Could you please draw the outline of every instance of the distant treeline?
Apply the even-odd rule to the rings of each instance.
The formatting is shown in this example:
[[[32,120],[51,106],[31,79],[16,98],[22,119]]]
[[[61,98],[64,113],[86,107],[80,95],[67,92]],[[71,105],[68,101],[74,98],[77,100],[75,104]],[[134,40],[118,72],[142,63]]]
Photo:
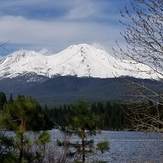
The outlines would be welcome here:
[[[103,130],[141,130],[143,131],[152,130],[154,131],[162,128],[163,127],[159,122],[163,120],[163,106],[161,102],[159,104],[154,101],[146,100],[147,101],[132,102],[124,103],[119,101],[115,102],[111,101],[105,102],[98,102],[90,103],[89,106],[91,113],[95,115],[97,119],[99,119],[98,127]],[[63,105],[51,108],[46,107],[45,105],[45,111],[48,116],[53,123],[54,123],[55,127],[60,126],[64,127],[68,124],[69,120],[75,113],[75,109],[74,104],[72,105]]]
[[[126,113],[128,109],[128,108],[127,104],[124,104],[116,102],[108,102],[110,101],[104,103],[100,102],[89,104],[92,114],[96,115],[96,117],[100,119],[99,122],[99,128],[105,130],[117,130],[132,129],[132,127],[131,123],[128,119],[128,117]],[[75,113],[75,108],[72,106],[74,105],[63,105],[61,106],[48,109],[46,105],[45,108],[45,110],[48,116],[53,123],[54,121],[55,127],[60,126],[64,127]]]
[[[163,109],[161,104],[157,105],[152,101],[133,102],[128,103],[108,101],[109,102],[100,102],[88,103],[89,109],[94,116],[99,120],[98,125],[99,129],[106,130],[133,130],[137,129],[138,130],[148,130],[150,125],[151,126],[159,128],[163,127],[162,126],[158,126],[154,121],[155,124],[153,125],[152,119],[149,118],[152,117],[157,118],[159,112],[159,119],[163,120]],[[36,126],[36,130],[39,129],[50,129],[55,128],[64,127],[68,124],[70,119],[76,114],[76,107],[73,107],[77,104],[65,105],[65,104],[58,106],[51,107],[49,108],[46,104],[43,108],[36,100],[28,98],[30,99],[29,100],[34,100],[38,109],[36,109],[32,116],[35,116],[36,120],[37,118],[40,123],[38,124],[40,125],[34,124]],[[5,93],[1,92],[0,95],[0,109],[1,111],[5,106],[10,107],[9,103],[13,108],[12,104],[14,100],[11,94],[7,100]],[[137,128],[137,122],[139,125],[139,121],[135,121],[134,118],[137,120],[143,119],[147,119],[148,124],[147,125],[149,126],[143,126],[143,128]],[[19,103],[24,96],[18,96],[16,102],[16,103],[20,104]]]
[[[99,121],[98,126],[100,129],[111,130],[118,130],[131,129],[132,127],[128,118],[126,115],[127,109],[128,109],[128,105],[127,104],[123,104],[119,102],[111,102],[107,101],[109,102],[99,102],[91,103],[89,104],[89,108],[92,114],[94,114]],[[73,106],[76,104],[68,105],[63,105],[50,108],[46,107],[48,106],[42,107],[36,100],[35,102],[38,109],[35,110],[31,116],[35,116],[35,119],[38,119],[39,123],[39,125],[35,124],[36,128],[45,130],[43,129],[47,128],[49,129],[53,128],[62,127],[66,126],[71,118],[71,117],[75,115],[76,108]],[[5,94],[1,92],[0,95],[0,110],[4,109],[7,107],[14,107],[15,104],[13,104],[14,99],[13,98],[11,94],[8,100]],[[23,96],[18,96],[15,102],[19,104],[22,99]]]

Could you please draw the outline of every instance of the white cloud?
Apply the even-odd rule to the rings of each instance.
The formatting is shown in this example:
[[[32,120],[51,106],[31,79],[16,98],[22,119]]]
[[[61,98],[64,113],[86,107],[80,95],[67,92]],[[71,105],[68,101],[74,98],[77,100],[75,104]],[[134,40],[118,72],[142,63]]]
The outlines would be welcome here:
[[[5,41],[7,40],[12,43],[21,44],[33,44],[38,45],[40,44],[45,45],[45,49],[48,44],[59,46],[61,47],[61,48],[70,44],[81,43],[85,42],[88,43],[99,42],[97,43],[105,44],[109,42],[110,46],[117,38],[118,40],[119,36],[120,28],[112,25],[95,23],[96,22],[77,22],[69,21],[71,22],[65,21],[48,21],[32,20],[26,19],[22,17],[6,16],[2,17],[0,17],[0,41]]]
[[[70,19],[80,19],[87,18],[91,16],[96,15],[98,13],[98,9],[95,3],[92,2],[94,1],[88,0],[76,0],[73,6],[69,12],[67,14],[65,18]]]

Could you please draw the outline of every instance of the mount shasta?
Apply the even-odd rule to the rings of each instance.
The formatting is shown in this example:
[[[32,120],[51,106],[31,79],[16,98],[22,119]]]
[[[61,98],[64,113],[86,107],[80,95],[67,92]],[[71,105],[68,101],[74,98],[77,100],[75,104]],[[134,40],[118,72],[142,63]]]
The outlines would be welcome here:
[[[95,101],[100,100],[119,100],[126,99],[132,90],[129,86],[128,80],[142,82],[149,87],[157,90],[161,88],[163,84],[156,80],[151,80],[151,78],[158,79],[158,75],[148,66],[141,64],[137,64],[133,61],[121,60],[112,56],[103,49],[86,44],[81,44],[77,45],[73,45],[58,53],[54,54],[49,54],[41,52],[22,50],[17,51],[7,56],[0,58],[0,91],[3,91],[9,95],[11,92],[14,96],[20,94],[33,96],[43,103],[53,104],[54,103],[70,103],[79,99],[83,99]]]
[[[85,77],[108,78],[112,78],[122,76],[131,76],[137,78],[157,78],[157,76],[152,69],[145,65],[141,64],[137,64],[133,61],[121,60],[114,57],[108,54],[105,50],[86,44],[81,44],[77,45],[73,45],[58,53],[57,54],[47,55],[40,52],[31,51],[23,50],[17,51],[7,56],[0,59],[0,78],[13,78],[25,74],[33,73],[51,78],[55,76],[70,76]]]

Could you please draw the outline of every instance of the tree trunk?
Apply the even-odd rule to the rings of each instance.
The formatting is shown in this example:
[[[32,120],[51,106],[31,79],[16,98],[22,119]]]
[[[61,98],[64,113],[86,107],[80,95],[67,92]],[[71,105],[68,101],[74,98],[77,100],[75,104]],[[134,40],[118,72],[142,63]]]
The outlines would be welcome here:
[[[24,119],[21,119],[20,130],[20,148],[19,159],[19,163],[22,163],[23,162],[24,152],[24,133],[26,129],[26,123]]]
[[[24,147],[23,143],[24,139],[23,141],[24,138],[22,133],[21,132],[20,139],[20,148],[19,159],[19,163],[22,163],[23,159],[23,154],[24,152],[23,145]]]
[[[85,131],[83,129],[82,142],[82,163],[85,163]]]

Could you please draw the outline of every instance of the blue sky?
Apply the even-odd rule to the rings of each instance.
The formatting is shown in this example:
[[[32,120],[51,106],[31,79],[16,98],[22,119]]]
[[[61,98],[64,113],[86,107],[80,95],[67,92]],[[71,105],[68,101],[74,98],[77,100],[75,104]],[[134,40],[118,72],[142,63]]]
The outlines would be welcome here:
[[[8,52],[17,49],[21,48],[32,49],[41,49],[45,48],[54,51],[58,51],[72,44],[85,43],[94,44],[98,45],[99,44],[103,46],[107,49],[111,49],[117,39],[121,41],[120,33],[123,29],[119,22],[120,16],[120,10],[126,5],[128,5],[131,0],[0,0],[0,42],[8,42],[5,48],[8,50],[2,50],[0,55],[2,55],[4,51]]]

